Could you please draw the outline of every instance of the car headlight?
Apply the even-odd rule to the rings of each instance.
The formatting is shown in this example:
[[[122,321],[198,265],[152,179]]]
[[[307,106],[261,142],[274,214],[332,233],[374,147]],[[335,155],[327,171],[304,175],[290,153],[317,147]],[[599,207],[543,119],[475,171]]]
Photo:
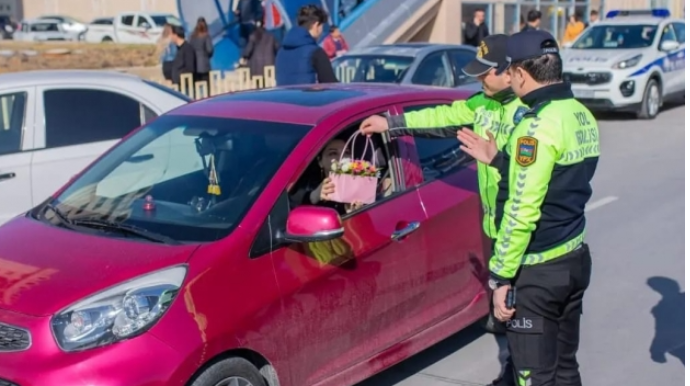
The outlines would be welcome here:
[[[169,307],[176,296],[184,280],[187,269],[183,266],[178,266],[145,275],[113,287],[89,297],[71,306],[53,317],[51,324],[54,335],[60,348],[66,351],[75,351],[98,347],[134,337],[146,331],[155,324]]]
[[[642,58],[642,54],[636,56],[614,64],[613,68],[616,69],[626,69],[631,68],[635,66],[639,63]]]

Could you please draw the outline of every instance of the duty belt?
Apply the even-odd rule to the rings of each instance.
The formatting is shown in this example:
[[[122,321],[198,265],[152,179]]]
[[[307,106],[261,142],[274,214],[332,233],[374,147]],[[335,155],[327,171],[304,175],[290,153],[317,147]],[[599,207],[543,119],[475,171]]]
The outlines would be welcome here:
[[[562,256],[580,248],[584,242],[585,233],[583,233],[571,240],[565,243],[544,252],[528,254],[524,255],[522,263],[524,265],[533,265],[546,262]]]

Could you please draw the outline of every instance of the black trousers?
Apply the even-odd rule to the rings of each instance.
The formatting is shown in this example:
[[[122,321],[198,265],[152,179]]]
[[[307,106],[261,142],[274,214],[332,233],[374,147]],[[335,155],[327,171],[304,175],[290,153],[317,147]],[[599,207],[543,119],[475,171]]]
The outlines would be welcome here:
[[[592,263],[589,247],[584,243],[581,247],[563,256],[544,263],[522,267],[514,285],[516,292],[516,312],[513,319],[506,323],[509,349],[512,359],[517,385],[544,386],[582,386],[576,354],[579,346],[581,313],[584,294],[590,283]]]

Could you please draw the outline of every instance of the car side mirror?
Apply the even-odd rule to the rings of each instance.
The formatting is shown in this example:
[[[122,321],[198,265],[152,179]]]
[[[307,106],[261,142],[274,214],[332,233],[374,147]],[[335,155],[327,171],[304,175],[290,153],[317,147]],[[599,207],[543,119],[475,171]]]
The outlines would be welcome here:
[[[563,43],[562,47],[565,48],[571,48],[573,46],[573,42],[565,42],[567,43]]]
[[[660,46],[660,50],[666,52],[674,51],[680,47],[679,43],[675,41],[671,41],[667,40],[668,41],[663,41]]]
[[[151,28],[150,24],[146,22],[144,22],[139,26],[147,30]]]
[[[288,216],[286,230],[282,236],[282,239],[289,242],[312,242],[327,241],[339,238],[344,235],[344,230],[340,216],[334,209],[316,206],[300,206],[291,211]]]

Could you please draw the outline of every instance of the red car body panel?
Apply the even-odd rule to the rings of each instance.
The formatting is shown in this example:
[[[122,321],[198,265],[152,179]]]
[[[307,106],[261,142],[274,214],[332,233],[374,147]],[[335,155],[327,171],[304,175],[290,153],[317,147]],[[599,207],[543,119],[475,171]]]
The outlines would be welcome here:
[[[354,91],[360,95],[320,106],[299,106],[269,101],[280,89],[231,94],[185,105],[169,114],[200,115],[277,121],[315,125],[288,157],[236,229],[227,237],[214,243],[172,246],[110,239],[55,228],[27,218],[17,218],[0,228],[0,322],[30,330],[34,344],[26,351],[0,354],[0,376],[21,386],[56,385],[147,386],[184,385],[209,362],[220,357],[237,355],[267,363],[276,372],[280,386],[328,385],[351,385],[391,366],[478,320],[488,312],[486,284],[486,241],[483,237],[475,167],[465,168],[442,179],[424,183],[413,138],[397,139],[396,175],[408,189],[343,220],[344,236],[328,244],[325,256],[342,256],[336,261],[325,261],[317,246],[296,243],[250,259],[249,252],[263,222],[283,192],[291,187],[327,140],[351,123],[378,112],[400,113],[403,105],[465,99],[469,93],[450,89],[381,85],[321,85],[323,95],[329,92]],[[183,287],[169,310],[148,332],[132,339],[76,353],[63,353],[57,346],[50,330],[50,316],[80,299],[143,274],[179,264],[187,264],[188,270]],[[391,234],[419,223],[418,229],[396,242]]]

